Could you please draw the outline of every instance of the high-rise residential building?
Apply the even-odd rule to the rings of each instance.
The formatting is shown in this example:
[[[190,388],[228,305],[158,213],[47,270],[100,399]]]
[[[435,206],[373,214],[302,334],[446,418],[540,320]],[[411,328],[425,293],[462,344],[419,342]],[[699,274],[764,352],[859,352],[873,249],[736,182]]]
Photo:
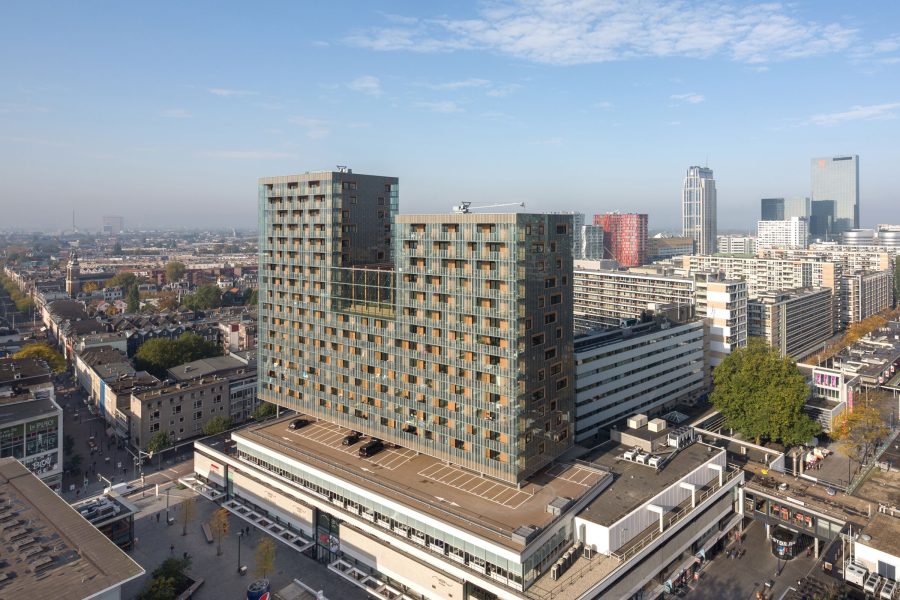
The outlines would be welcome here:
[[[697,316],[704,319],[707,340],[706,357],[708,372],[723,361],[727,355],[738,348],[747,346],[748,323],[747,318],[748,286],[744,280],[728,278],[719,272],[693,273],[696,285],[695,298]]]
[[[701,255],[708,255],[716,252],[717,229],[716,194],[715,180],[711,169],[705,167],[691,166],[687,171],[683,186],[682,197],[683,236],[694,239],[694,252]]]
[[[791,217],[790,219],[780,220],[763,220],[758,222],[756,246],[757,251],[771,248],[804,249],[808,247],[808,220],[804,217]]]
[[[598,214],[594,216],[594,225],[601,226],[604,232],[604,258],[616,260],[622,267],[633,267],[640,266],[646,262],[647,254],[648,226],[648,215],[635,213],[616,213]]]
[[[811,202],[809,197],[783,197],[781,198],[767,198],[761,199],[761,212],[760,220],[767,221],[775,221],[788,220],[793,217],[802,217],[808,219],[811,213]]]
[[[833,295],[831,290],[826,288],[802,288],[800,289],[766,293],[748,301],[749,328],[749,336],[764,338],[768,344],[779,351],[781,355],[799,359],[817,349],[833,335],[835,320],[833,314]]]
[[[838,233],[859,228],[860,224],[859,213],[859,160],[857,155],[813,158],[811,162],[811,197],[813,202],[834,201],[834,207],[832,231]]]
[[[517,483],[552,461],[571,445],[574,396],[571,301],[572,289],[572,216],[564,215],[493,214],[397,215],[397,179],[344,172],[315,172],[297,176],[260,179],[260,305],[259,348],[260,398],[509,482]],[[525,366],[546,363],[539,379],[539,371]]]

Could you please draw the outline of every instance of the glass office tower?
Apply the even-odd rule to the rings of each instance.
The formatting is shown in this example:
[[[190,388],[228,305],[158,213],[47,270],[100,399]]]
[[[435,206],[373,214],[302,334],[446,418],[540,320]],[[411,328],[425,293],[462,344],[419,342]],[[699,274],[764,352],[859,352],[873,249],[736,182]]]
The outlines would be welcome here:
[[[692,166],[688,168],[684,182],[682,194],[683,236],[692,238],[694,242],[694,253],[704,255],[711,255],[717,251],[717,232],[716,191],[715,182],[712,170],[706,167]]]
[[[819,158],[812,158],[811,163],[811,194],[813,202],[834,201],[834,211],[832,227],[832,232],[836,233],[859,228],[859,167],[857,155]]]

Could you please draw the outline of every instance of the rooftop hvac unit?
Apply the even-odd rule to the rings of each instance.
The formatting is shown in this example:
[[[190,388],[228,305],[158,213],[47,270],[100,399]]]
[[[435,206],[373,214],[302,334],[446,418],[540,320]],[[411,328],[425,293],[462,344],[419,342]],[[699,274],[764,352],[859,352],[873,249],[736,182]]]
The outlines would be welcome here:
[[[642,414],[637,414],[627,419],[627,424],[628,428],[633,429],[638,429],[642,427],[647,424],[648,419],[646,415]]]
[[[646,464],[649,455],[647,454],[639,453],[635,458],[635,462],[639,463],[640,464]]]
[[[647,425],[649,431],[654,432],[661,432],[665,430],[667,426],[666,420],[658,418],[654,419],[649,421]]]
[[[647,464],[651,467],[656,468],[658,468],[661,462],[661,458],[657,456],[653,456],[649,459]]]

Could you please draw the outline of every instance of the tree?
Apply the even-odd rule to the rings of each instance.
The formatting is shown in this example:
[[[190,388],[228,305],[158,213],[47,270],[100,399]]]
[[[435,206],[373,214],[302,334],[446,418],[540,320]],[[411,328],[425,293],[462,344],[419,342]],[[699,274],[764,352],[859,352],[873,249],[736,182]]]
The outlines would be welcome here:
[[[123,254],[123,250],[120,242],[117,240],[114,245],[112,253],[115,255],[121,255]]]
[[[121,287],[126,290],[131,287],[137,285],[138,281],[137,276],[133,273],[123,271],[118,273],[112,278],[106,282],[106,287]]]
[[[264,401],[260,401],[256,408],[254,409],[253,413],[253,417],[258,420],[262,420],[276,414],[276,407],[274,404]]]
[[[274,571],[276,552],[276,547],[274,542],[270,536],[263,536],[257,544],[255,552],[255,574],[260,577],[265,578],[267,574]]]
[[[147,451],[151,454],[159,454],[161,463],[161,456],[163,451],[172,445],[170,437],[166,432],[158,431],[151,438],[147,444]]]
[[[870,407],[858,407],[851,411],[845,410],[836,420],[833,426],[832,435],[838,440],[840,448],[852,459],[860,463],[864,463],[869,454],[876,448],[878,443],[888,435],[889,431],[878,409]]]
[[[13,355],[13,359],[32,358],[45,361],[54,373],[63,373],[66,369],[66,362],[63,356],[49,345],[44,343],[37,343],[26,346]]]
[[[804,376],[790,357],[781,357],[779,353],[759,339],[753,337],[746,348],[740,348],[729,354],[713,372],[714,388],[710,398],[715,408],[721,412],[725,419],[725,425],[760,443],[763,438],[779,440],[787,446],[805,443],[820,431],[820,427],[801,411],[809,396],[810,391]]]
[[[137,596],[137,600],[174,600],[178,594],[188,588],[191,582],[185,573],[191,564],[191,559],[186,557],[181,559],[172,557],[164,560],[158,568],[153,571],[143,590]]]
[[[192,332],[185,332],[179,336],[176,341],[177,364],[181,364],[192,361],[222,355],[222,348],[206,340],[201,336]]]
[[[164,577],[154,577],[147,581],[145,588],[136,596],[137,600],[174,600],[176,597],[176,590],[174,578]]]
[[[222,355],[222,349],[193,332],[185,332],[175,340],[160,338],[149,340],[140,346],[134,357],[136,366],[142,370],[146,370],[163,380],[167,375],[166,371],[175,366],[196,360]]]
[[[81,291],[89,295],[98,289],[99,289],[98,283],[91,281],[82,284]]]
[[[245,304],[247,305],[254,306],[258,304],[258,290],[254,289],[248,296]]]
[[[222,537],[228,533],[229,529],[229,514],[227,508],[218,508],[211,516],[209,524],[212,531],[217,536],[218,542],[217,555],[222,555]]]
[[[158,295],[158,306],[159,310],[167,310],[171,311],[176,309],[178,306],[178,302],[177,297],[174,292],[168,291]]]
[[[137,284],[127,288],[126,296],[127,308],[127,313],[137,313],[140,309],[140,298]]]
[[[186,270],[184,263],[177,261],[171,261],[167,263],[165,268],[166,272],[166,283],[172,283],[178,281],[182,278]]]
[[[180,517],[183,527],[182,536],[186,536],[188,525],[193,519],[196,513],[196,499],[193,497],[189,497],[182,502]]]
[[[205,284],[200,286],[191,294],[185,297],[182,302],[184,306],[192,310],[207,310],[221,306],[221,290],[214,284]]]
[[[209,436],[224,432],[230,428],[232,424],[231,419],[220,416],[216,416],[207,421],[203,428],[203,434]]]

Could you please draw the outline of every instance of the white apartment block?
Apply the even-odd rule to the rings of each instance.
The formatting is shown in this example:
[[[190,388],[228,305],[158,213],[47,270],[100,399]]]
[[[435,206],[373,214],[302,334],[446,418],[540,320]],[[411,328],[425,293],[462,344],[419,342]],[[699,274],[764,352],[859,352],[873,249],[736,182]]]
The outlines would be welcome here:
[[[665,318],[627,328],[616,329],[579,336],[575,338],[576,398],[575,440],[580,442],[591,438],[614,423],[635,413],[656,414],[679,403],[691,402],[706,390],[704,358],[704,321],[698,320],[676,325]]]
[[[788,220],[770,221],[758,221],[757,232],[756,251],[772,248],[797,249],[805,249],[808,245],[808,220],[802,217],[793,217]]]
[[[841,278],[840,297],[840,322],[844,326],[863,320],[888,308],[893,305],[893,271],[883,271],[859,272],[850,275],[846,275]]]
[[[689,278],[646,272],[604,270],[599,268],[600,263],[588,261],[576,261],[574,275],[574,311],[576,332],[586,332],[601,328],[620,326],[626,320],[640,318],[642,313],[649,310],[656,310],[665,305],[675,305],[683,308],[686,315],[690,316],[694,302],[694,282]]]
[[[833,290],[838,290],[841,272],[840,266],[830,262],[800,259],[753,258],[721,256],[681,256],[681,268],[688,273],[714,271],[722,271],[727,279],[741,279],[747,282],[749,297],[756,297],[768,291],[800,288],[801,287],[826,287]]]
[[[725,357],[736,349],[747,345],[748,325],[747,306],[748,300],[747,283],[742,280],[722,277],[720,273],[699,273],[695,275],[696,285],[696,306],[697,316],[704,319],[707,335],[707,367],[711,369],[721,363]]]
[[[759,257],[795,260],[805,260],[834,263],[840,266],[845,273],[861,270],[885,270],[893,268],[893,264],[897,250],[880,248],[871,246],[849,246],[826,243],[824,244],[811,244],[808,249],[764,249],[759,252]]]
[[[753,255],[756,249],[756,238],[749,236],[727,235],[721,235],[717,237],[717,252],[721,254],[730,254]]]

